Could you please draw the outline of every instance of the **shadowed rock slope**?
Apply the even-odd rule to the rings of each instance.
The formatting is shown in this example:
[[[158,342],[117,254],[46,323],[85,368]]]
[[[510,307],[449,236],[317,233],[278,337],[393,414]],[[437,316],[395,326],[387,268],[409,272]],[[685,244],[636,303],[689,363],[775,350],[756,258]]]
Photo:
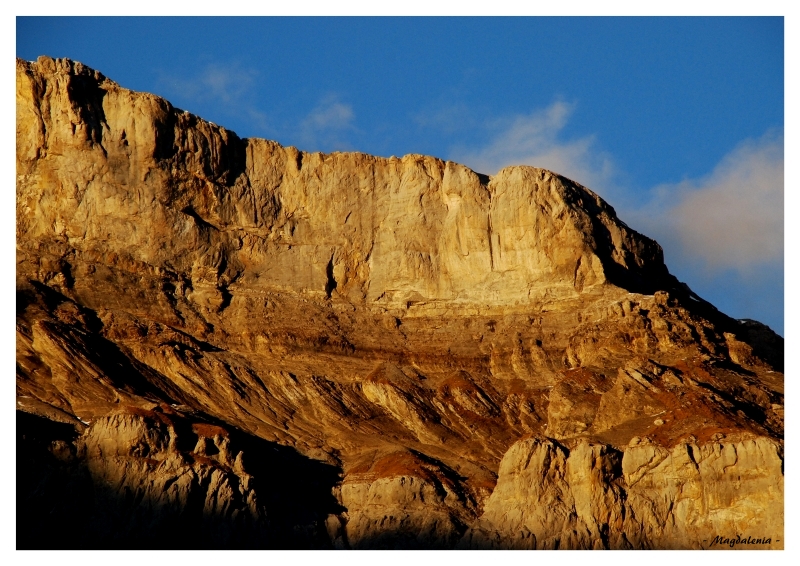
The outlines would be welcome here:
[[[783,340],[761,324],[728,318],[669,275],[658,244],[626,226],[607,203],[586,188],[551,171],[511,166],[488,178],[457,164],[418,154],[388,159],[356,153],[307,153],[259,139],[246,139],[179,109],[155,95],[130,91],[75,61],[42,57],[36,62],[17,61],[17,360],[18,546],[69,548],[697,548],[710,546],[715,536],[759,539],[747,548],[783,548]]]

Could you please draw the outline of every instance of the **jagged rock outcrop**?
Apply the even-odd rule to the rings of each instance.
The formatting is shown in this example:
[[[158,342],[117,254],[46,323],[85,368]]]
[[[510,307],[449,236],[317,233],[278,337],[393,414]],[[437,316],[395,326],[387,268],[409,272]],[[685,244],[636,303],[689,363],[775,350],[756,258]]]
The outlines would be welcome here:
[[[309,475],[325,476],[325,470],[308,471],[309,464],[281,453],[276,447],[182,413],[164,403],[149,410],[125,406],[76,430],[64,424],[55,427],[46,420],[22,413],[18,415],[17,464],[30,473],[18,481],[19,548],[142,548],[182,549],[201,548],[331,548],[324,522],[336,518],[340,508],[331,495],[332,478],[321,495]],[[308,494],[313,494],[319,499],[309,503]]]
[[[197,546],[384,548],[522,547],[529,548],[698,548],[718,535],[772,537],[768,549],[782,546],[783,341],[766,327],[722,315],[668,273],[658,244],[626,226],[600,197],[575,182],[541,168],[509,167],[490,178],[454,163],[419,155],[388,159],[356,153],[306,153],[265,140],[241,138],[149,94],[132,92],[75,61],[44,59],[17,62],[17,409],[75,431],[74,437],[44,440],[26,465],[42,471],[45,486],[79,476],[88,494],[101,485],[125,505],[118,531],[149,547],[188,545],[210,515],[226,526]],[[29,496],[60,516],[67,509],[54,490],[30,487]],[[181,434],[171,421],[219,427],[229,435],[182,434],[192,446],[179,446]],[[238,435],[252,446],[235,452],[224,439]],[[111,504],[93,496],[93,521]],[[73,546],[123,543],[112,537],[101,543],[79,537]],[[160,529],[158,508],[176,529]]]
[[[507,453],[501,462],[497,486],[485,505],[484,513],[459,543],[462,548],[579,549],[629,549],[634,548],[685,549],[714,547],[714,536],[752,540],[748,548],[783,548],[783,501],[782,450],[776,442],[761,437],[743,440],[721,438],[699,446],[692,441],[667,448],[636,440],[623,451],[582,440],[571,450],[551,440],[531,439],[519,441]]]
[[[390,454],[351,470],[341,487],[341,500],[348,513],[346,529],[349,545],[354,548],[451,548],[456,544],[468,525],[476,519],[476,504],[457,473],[442,464],[415,452],[403,451]]]

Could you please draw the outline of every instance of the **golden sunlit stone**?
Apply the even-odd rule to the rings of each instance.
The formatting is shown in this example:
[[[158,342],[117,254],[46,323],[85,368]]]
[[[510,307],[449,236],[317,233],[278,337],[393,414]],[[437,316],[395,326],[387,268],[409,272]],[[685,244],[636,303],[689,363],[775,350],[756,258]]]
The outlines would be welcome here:
[[[783,340],[759,323],[734,321],[700,299],[668,273],[659,244],[627,227],[598,195],[557,173],[531,167],[509,167],[490,178],[457,164],[422,155],[383,158],[357,153],[306,153],[261,139],[242,139],[153,95],[130,91],[75,61],[42,57],[34,63],[17,60],[17,404],[24,433],[18,503],[28,509],[17,530],[66,529],[49,543],[60,547],[517,548],[702,548],[716,537],[771,539],[752,548],[783,548]],[[58,527],[70,512],[81,516],[80,526]]]

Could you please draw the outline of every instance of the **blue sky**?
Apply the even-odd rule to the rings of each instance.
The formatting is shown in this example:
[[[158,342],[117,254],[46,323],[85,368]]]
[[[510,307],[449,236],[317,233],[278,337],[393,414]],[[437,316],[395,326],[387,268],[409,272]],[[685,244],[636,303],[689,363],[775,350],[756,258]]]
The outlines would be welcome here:
[[[783,227],[784,18],[747,17],[695,18],[21,18],[17,18],[16,53],[29,60],[43,54],[75,59],[97,69],[127,88],[157,93],[176,105],[235,131],[241,137],[264,137],[308,151],[356,150],[383,156],[423,153],[457,161],[491,175],[504,165],[522,163],[551,168],[593,189],[611,203],[625,222],[662,243],[670,271],[730,316],[760,320],[783,335]]]

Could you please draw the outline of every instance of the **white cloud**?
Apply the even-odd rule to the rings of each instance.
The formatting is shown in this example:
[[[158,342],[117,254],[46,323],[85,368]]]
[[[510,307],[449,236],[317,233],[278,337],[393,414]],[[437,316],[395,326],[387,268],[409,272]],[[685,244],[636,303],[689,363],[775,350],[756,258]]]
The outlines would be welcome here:
[[[305,147],[302,149],[345,150],[351,148],[351,144],[346,140],[347,134],[357,130],[353,124],[355,116],[352,106],[342,102],[334,95],[329,95],[321,100],[300,124],[300,137]]]
[[[258,73],[252,69],[243,69],[238,64],[223,65],[214,63],[209,64],[196,75],[192,77],[185,78],[173,76],[162,76],[160,81],[172,94],[179,95],[183,98],[198,101],[205,101],[212,100],[225,103],[239,102],[251,93],[254,81]]]
[[[567,141],[559,141],[559,135],[566,124],[573,110],[573,105],[562,102],[556,102],[544,109],[507,120],[497,120],[491,129],[500,130],[487,146],[474,150],[454,150],[452,157],[479,172],[493,175],[503,167],[511,165],[530,165],[551,170],[596,190],[608,185],[613,172],[612,161],[595,148],[593,136]]]
[[[200,85],[205,88],[205,94],[211,97],[227,103],[233,102],[238,100],[252,88],[253,79],[256,73],[251,70],[243,70],[237,67],[222,66],[213,64],[208,66],[200,76]]]
[[[781,265],[783,260],[783,201],[784,179],[783,137],[781,133],[767,132],[760,140],[745,140],[727,155],[704,177],[672,185],[663,185],[646,190],[652,196],[646,204],[638,206],[631,203],[641,202],[640,192],[634,200],[632,190],[615,182],[619,177],[611,158],[596,147],[593,136],[563,141],[560,136],[572,113],[573,105],[558,102],[530,114],[494,122],[494,129],[499,132],[484,147],[468,150],[456,150],[451,157],[482,173],[494,174],[505,165],[524,164],[545,168],[566,176],[602,195],[614,206],[624,221],[660,243],[664,248],[669,262],[709,276],[733,269],[743,276],[757,277],[759,267]]]
[[[264,136],[273,129],[267,114],[260,110],[254,102],[255,94],[255,81],[260,73],[254,69],[241,67],[238,63],[224,64],[210,63],[193,76],[185,77],[161,75],[159,82],[170,99],[180,105],[188,105],[192,107],[209,104],[225,115],[246,119],[257,127]],[[201,112],[205,117],[209,112]]]
[[[340,129],[349,127],[354,115],[353,111],[351,106],[343,104],[335,100],[331,100],[323,103],[313,110],[304,121],[304,125],[315,130],[321,130]]]
[[[733,268],[744,276],[752,276],[759,267],[782,263],[784,246],[783,198],[784,192],[783,135],[771,132],[757,140],[746,140],[723,158],[710,174],[702,179],[655,187],[653,200],[644,208],[624,212],[649,234],[659,240],[666,249],[671,248],[678,252],[682,263],[694,263],[709,273]]]

